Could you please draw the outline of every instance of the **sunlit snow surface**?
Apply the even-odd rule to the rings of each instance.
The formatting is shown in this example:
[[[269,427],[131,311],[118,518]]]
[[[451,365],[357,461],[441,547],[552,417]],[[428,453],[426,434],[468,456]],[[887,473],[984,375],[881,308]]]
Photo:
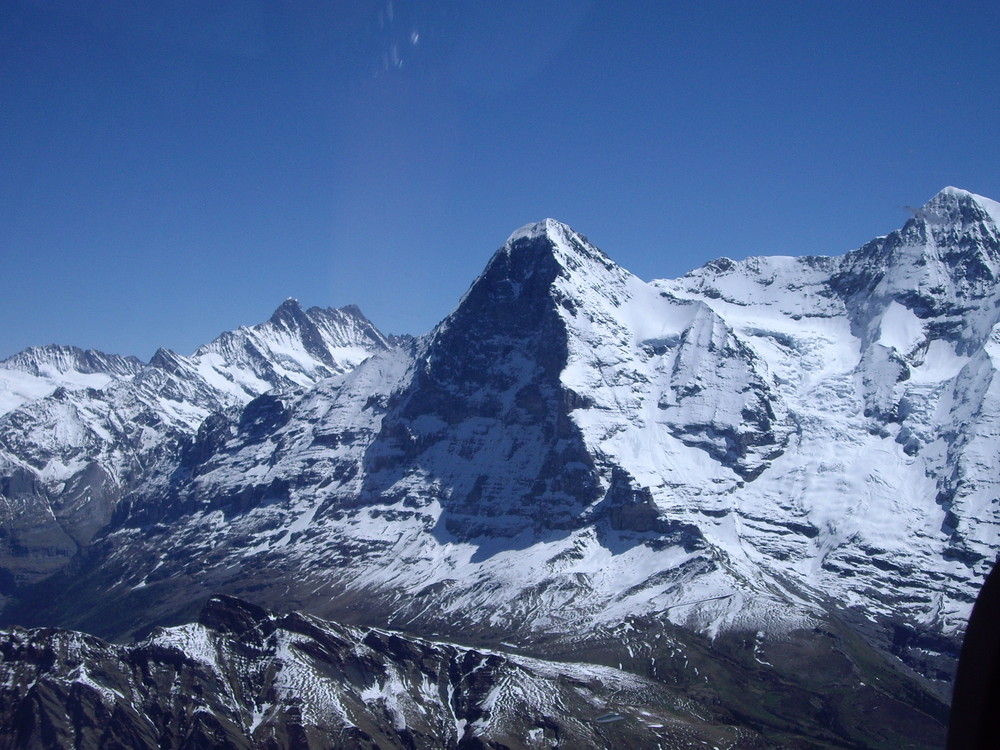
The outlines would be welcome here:
[[[600,498],[566,526],[526,527],[517,481],[535,471],[543,445],[521,444],[531,436],[488,419],[423,414],[405,424],[413,437],[438,435],[398,474],[388,470],[400,457],[381,434],[384,406],[406,392],[437,354],[434,342],[459,319],[452,316],[413,349],[377,353],[348,374],[323,381],[291,403],[292,420],[265,443],[245,443],[198,478],[199,494],[209,498],[238,485],[270,486],[274,479],[313,476],[288,494],[228,522],[229,536],[249,540],[223,555],[259,566],[290,565],[298,572],[297,590],[318,598],[345,589],[368,592],[374,601],[393,602],[401,618],[431,618],[498,628],[560,632],[613,625],[647,612],[713,635],[725,629],[783,630],[807,624],[832,602],[875,616],[906,618],[946,632],[960,629],[981,575],[997,547],[994,472],[997,440],[992,327],[997,318],[993,286],[968,287],[929,221],[917,219],[900,232],[842,258],[754,258],[739,262],[719,260],[678,280],[643,282],[617,266],[566,226],[549,220],[516,231],[501,253],[549,252],[561,268],[548,293],[574,303],[557,307],[565,329],[568,356],[559,381],[577,400],[570,413],[607,487],[612,464],[625,469],[637,487],[647,488],[660,518],[699,528],[704,546],[656,545],[656,532],[615,531],[602,520]],[[454,502],[497,467],[500,453],[511,482],[488,480],[481,503],[490,532],[459,539],[446,530]],[[963,309],[926,310],[909,285],[944,285]],[[218,523],[209,514],[189,517],[185,540],[203,539],[206,551],[218,547]],[[514,353],[496,366],[516,382],[526,382],[536,365]],[[966,227],[985,244],[987,262],[994,263],[993,224]],[[950,210],[945,192],[924,211]],[[897,264],[884,274],[887,253]]]
[[[117,503],[132,487],[173,470],[171,466],[211,413],[235,412],[266,391],[307,387],[316,381],[350,370],[373,352],[386,350],[391,344],[354,308],[303,311],[294,300],[287,300],[266,323],[225,334],[190,357],[160,349],[148,364],[136,359],[60,346],[34,347],[0,362],[0,474],[7,482],[0,513],[7,540],[0,543],[0,565],[14,572],[20,582],[31,582],[57,569],[110,520]]]
[[[26,403],[45,397],[59,388],[71,390],[102,389],[110,385],[114,380],[132,378],[141,368],[141,364],[137,359],[105,354],[91,350],[85,351],[72,347],[51,346],[30,348],[0,362],[0,416]]]
[[[713,636],[731,627],[770,633],[806,625],[828,608],[843,607],[956,633],[998,547],[997,518],[1000,393],[994,377],[999,352],[997,203],[949,188],[923,207],[903,229],[843,257],[720,259],[679,279],[644,282],[621,268],[568,227],[549,219],[516,231],[450,317],[411,347],[342,345],[323,327],[312,339],[292,335],[302,321],[292,307],[266,325],[226,334],[190,358],[174,358],[132,399],[189,436],[210,410],[236,409],[276,381],[287,420],[261,436],[236,435],[190,479],[188,512],[158,541],[168,553],[161,572],[209,576],[207,570],[183,570],[168,554],[174,548],[225,570],[252,569],[262,576],[294,570],[294,595],[313,604],[352,592],[395,611],[401,621],[425,619],[527,632],[609,627],[651,612]],[[555,480],[540,483],[553,442],[543,421],[528,422],[544,362],[501,331],[491,332],[497,387],[462,393],[434,367],[450,356],[440,345],[463,324],[465,305],[491,294],[516,313],[540,274],[555,267],[554,279],[540,292],[560,323],[551,344],[566,347],[558,378],[573,430],[562,425],[563,443],[582,440],[587,456],[560,470],[594,477],[597,487],[582,505]],[[82,447],[44,465],[52,480],[72,474],[87,441],[107,441],[109,419],[63,418],[43,398],[27,412],[53,429],[70,429],[59,444]],[[683,542],[645,526],[613,528],[608,498],[616,466],[651,505],[647,512],[667,529],[696,529],[700,538]],[[222,513],[211,504],[244,491],[257,499],[237,514]],[[151,569],[138,564],[125,584],[148,586]],[[122,559],[129,559],[131,528],[115,536]],[[437,411],[407,412],[431,391]],[[508,266],[522,275],[498,280],[495,275]],[[334,368],[322,350],[344,356]],[[450,397],[466,411],[448,411]]]

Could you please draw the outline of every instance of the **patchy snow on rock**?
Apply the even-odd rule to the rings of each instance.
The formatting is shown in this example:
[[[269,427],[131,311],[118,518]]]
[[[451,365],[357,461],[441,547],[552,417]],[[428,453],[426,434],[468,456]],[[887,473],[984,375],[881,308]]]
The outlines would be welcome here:
[[[18,387],[26,400],[4,416],[0,463],[16,491],[3,516],[12,539],[27,539],[57,561],[18,574],[28,581],[44,578],[98,534],[107,560],[95,555],[89,573],[146,597],[179,585],[257,595],[326,613],[363,610],[373,621],[524,642],[610,632],[643,619],[716,643],[741,633],[772,640],[831,621],[864,622],[863,638],[910,632],[957,639],[978,586],[1000,547],[1000,483],[995,470],[1000,443],[1000,241],[993,202],[946,189],[901,228],[841,257],[720,258],[678,279],[645,282],[617,265],[572,228],[550,219],[521,228],[497,251],[451,315],[421,339],[388,341],[354,309],[306,310],[288,299],[266,323],[226,333],[187,358],[164,350],[133,375],[117,373],[98,389],[64,387],[34,397],[34,380]],[[401,728],[421,723],[419,704],[438,688],[401,673],[384,672],[361,691]],[[289,636],[274,657],[283,696],[304,690],[320,705],[329,687],[305,684],[310,660]],[[448,735],[499,728],[509,693],[494,684],[477,720],[448,717]],[[261,699],[243,719],[256,732],[268,731],[273,701]],[[332,699],[328,720],[347,726],[357,718],[357,706]],[[760,665],[768,649],[753,645],[747,660]],[[9,543],[1,552],[20,564],[22,547]]]

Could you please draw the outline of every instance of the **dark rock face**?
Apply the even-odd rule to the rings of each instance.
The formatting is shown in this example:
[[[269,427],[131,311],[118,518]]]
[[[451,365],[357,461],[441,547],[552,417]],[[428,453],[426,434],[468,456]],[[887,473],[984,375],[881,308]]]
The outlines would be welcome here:
[[[989,212],[971,195],[945,191],[899,231],[840,258],[719,260],[679,280],[644,282],[618,267],[574,230],[551,220],[520,230],[498,251],[452,315],[421,339],[384,337],[354,308],[305,310],[289,299],[263,324],[226,333],[189,358],[162,349],[146,366],[72,351],[45,354],[76,375],[97,375],[101,388],[67,381],[0,416],[0,613],[6,623],[69,626],[114,639],[142,638],[133,648],[14,631],[12,664],[30,650],[87,651],[111,677],[68,671],[55,681],[26,679],[6,695],[25,742],[240,747],[644,746],[652,735],[719,745],[870,747],[934,746],[941,732],[942,687],[950,676],[964,606],[998,544],[996,356],[1000,353],[997,230]],[[568,690],[548,670],[498,653],[510,643],[624,668],[660,684],[638,686],[677,713],[599,725],[575,719],[611,696],[583,677]],[[479,644],[481,651],[267,612],[278,605],[330,618]],[[197,625],[149,636],[152,627],[192,621],[199,600],[218,591],[241,599],[213,598]],[[36,351],[16,365],[40,378],[54,367]],[[499,699],[528,719],[495,720]],[[678,708],[664,686],[682,688],[690,711]],[[504,680],[535,686],[537,691],[507,695]]]
[[[286,424],[291,415],[280,397],[272,394],[263,394],[249,403],[242,412],[237,431],[248,441],[259,442]]]
[[[515,241],[508,252],[497,253],[456,311],[437,328],[415,362],[412,382],[391,397],[380,431],[366,457],[364,494],[375,496],[417,472],[449,489],[440,499],[447,514],[443,527],[459,541],[486,535],[512,536],[527,528],[541,531],[581,525],[580,510],[599,496],[600,489],[595,466],[580,433],[568,415],[574,396],[559,381],[567,360],[567,333],[553,298],[552,283],[568,270],[554,256],[552,239],[546,235]]]
[[[215,413],[208,416],[199,427],[193,441],[184,449],[179,466],[190,471],[195,472],[210,459],[221,451],[227,442],[235,436],[236,430],[231,420],[224,413]]]
[[[15,750],[103,750],[107,748],[177,750],[196,748],[291,750],[339,748],[426,749],[452,748],[637,747],[650,742],[680,744],[740,741],[747,749],[776,746],[755,733],[685,715],[681,696],[652,681],[607,667],[550,662],[413,639],[389,632],[346,627],[297,614],[277,615],[234,598],[218,597],[208,601],[197,624],[158,631],[132,646],[116,646],[73,631],[16,629],[0,633],[0,748]],[[612,722],[598,720],[612,711],[623,718]]]
[[[656,532],[659,544],[678,546],[689,552],[704,549],[706,545],[704,538],[697,526],[664,517],[653,501],[652,495],[648,488],[638,486],[634,479],[624,470],[614,466],[610,485],[604,501],[608,519],[611,528],[618,531]]]

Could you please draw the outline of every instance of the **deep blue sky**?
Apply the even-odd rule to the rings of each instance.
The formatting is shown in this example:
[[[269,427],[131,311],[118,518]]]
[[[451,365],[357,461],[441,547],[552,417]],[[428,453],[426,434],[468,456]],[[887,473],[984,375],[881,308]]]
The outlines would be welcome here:
[[[68,343],[148,358],[160,344],[187,354],[225,329],[261,321],[288,295],[321,306],[355,303],[385,332],[423,333],[450,311],[495,249],[520,225],[549,216],[564,220],[642,278],[676,276],[720,255],[842,253],[903,224],[908,211],[948,184],[1000,199],[1000,4],[994,2],[691,3],[476,0],[354,2],[6,0],[0,3],[0,158],[1,358],[31,344]]]

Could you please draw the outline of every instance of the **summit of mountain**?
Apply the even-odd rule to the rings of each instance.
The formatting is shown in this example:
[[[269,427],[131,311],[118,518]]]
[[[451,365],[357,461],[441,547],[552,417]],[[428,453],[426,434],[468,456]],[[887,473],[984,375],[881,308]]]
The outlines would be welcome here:
[[[766,684],[789,700],[785,708],[746,696],[746,722],[798,729],[835,746],[877,746],[872,729],[843,720],[832,735],[821,718],[863,688],[893,683],[887,733],[920,724],[933,737],[969,606],[1000,545],[1000,483],[992,469],[1000,450],[1000,404],[995,203],[962,191],[946,188],[898,230],[845,255],[719,259],[678,279],[643,282],[570,227],[549,218],[518,230],[496,251],[449,316],[418,339],[386,338],[354,308],[305,310],[289,299],[266,322],[224,334],[188,358],[164,351],[134,376],[97,389],[63,389],[20,405],[0,420],[0,473],[7,510],[0,562],[9,572],[3,617],[12,622],[80,627],[117,639],[195,617],[194,602],[216,592],[353,623],[614,662],[716,701],[733,701],[740,685]],[[821,675],[806,666],[813,658],[830,668]]]

